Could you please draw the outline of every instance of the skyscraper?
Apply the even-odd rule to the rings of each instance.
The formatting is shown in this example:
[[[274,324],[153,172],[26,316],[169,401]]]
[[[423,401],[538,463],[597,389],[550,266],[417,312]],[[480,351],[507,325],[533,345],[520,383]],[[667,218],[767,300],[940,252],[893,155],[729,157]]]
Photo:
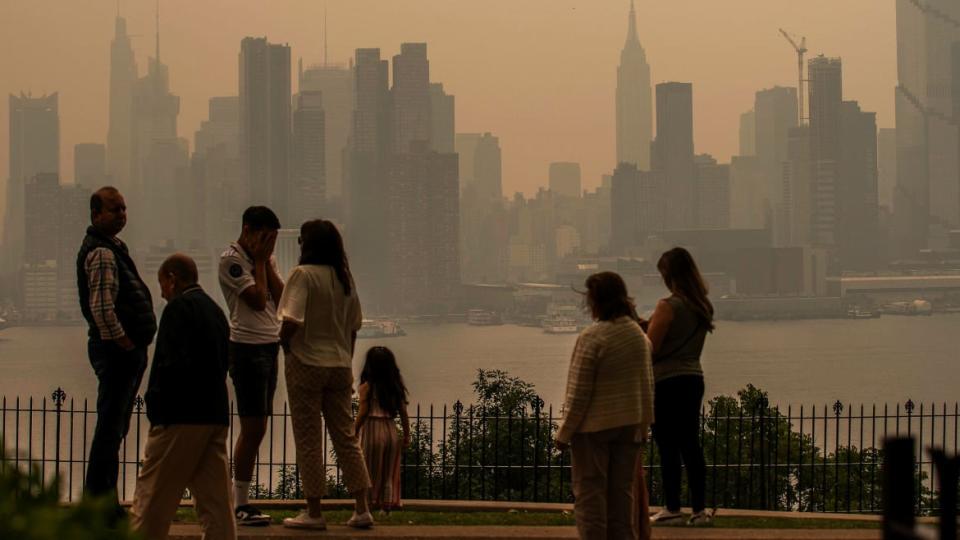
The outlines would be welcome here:
[[[621,162],[614,171],[611,182],[611,205],[610,209],[611,225],[610,247],[613,253],[618,255],[623,254],[630,248],[637,245],[641,242],[640,218],[639,206],[640,200],[640,172],[635,164],[625,162]]]
[[[474,155],[476,151],[478,143],[482,135],[479,133],[455,133],[455,151],[459,154],[460,182],[461,193],[473,183],[474,163]]]
[[[581,198],[581,171],[580,164],[575,162],[554,162],[549,165],[549,178],[548,182],[549,188],[553,194],[573,198]]]
[[[895,128],[880,128],[878,132],[878,190],[879,204],[889,210],[893,208],[894,193],[897,181],[896,173],[897,167],[897,144]]]
[[[58,258],[59,208],[59,198],[60,190],[59,175],[55,173],[38,173],[26,181],[25,188],[24,206],[25,242],[23,261],[25,265],[36,265],[49,262],[55,264]]]
[[[699,229],[724,229],[730,227],[730,164],[719,164],[716,159],[707,154],[696,156],[697,176],[696,185],[697,192],[696,197],[697,205],[695,213],[695,226]]]
[[[808,71],[809,82],[810,156],[812,168],[812,242],[819,247],[832,247],[836,245],[837,221],[837,196],[840,154],[842,147],[841,131],[842,85],[842,66],[840,58],[829,58],[822,56],[809,60]]]
[[[322,94],[325,122],[325,176],[328,196],[339,196],[343,194],[344,176],[344,152],[350,135],[354,108],[354,76],[352,63],[349,67],[326,63],[299,71],[299,92],[318,91]]]
[[[296,95],[293,117],[293,151],[290,211],[292,224],[298,224],[310,219],[318,218],[323,214],[326,197],[325,134],[325,115],[321,93],[314,91],[303,91]]]
[[[431,118],[431,148],[440,153],[455,153],[455,96],[445,93],[442,83],[430,83]]]
[[[99,188],[76,184],[61,184],[59,191],[59,204],[57,213],[59,228],[57,236],[58,246],[57,268],[58,282],[58,314],[60,319],[78,320],[82,319],[77,298],[76,262],[77,250],[85,235],[86,229],[90,222],[89,202],[92,190]]]
[[[106,170],[106,148],[103,144],[91,143],[81,143],[74,146],[74,183],[85,186],[90,189],[96,189],[107,183],[108,176]]]
[[[59,176],[54,173],[39,173],[26,180],[24,188],[24,216],[25,228],[23,260],[19,274],[21,299],[20,303],[27,318],[56,319],[57,294],[58,216]]]
[[[460,280],[459,158],[453,151],[455,125],[453,97],[444,93],[442,85],[430,83],[426,43],[404,43],[393,61],[393,86],[391,90],[391,116],[392,144],[388,166],[388,229],[392,256],[389,305],[392,310],[408,313],[444,313],[453,308],[458,292]]]
[[[632,0],[631,1],[626,42],[622,50],[617,75],[616,102],[616,129],[617,159],[618,163],[633,163],[643,170],[650,170],[650,145],[652,138],[652,98],[650,68],[647,61],[645,52],[639,41],[636,23],[636,14]]]
[[[384,310],[390,270],[383,260],[389,249],[387,213],[388,205],[387,162],[390,144],[390,97],[388,83],[388,62],[380,59],[380,49],[356,49],[353,126],[348,146],[347,173],[344,193],[347,198],[347,236],[352,258],[351,262],[358,285],[365,293],[365,303],[373,313]]]
[[[896,0],[898,85],[895,93],[897,157],[897,184],[894,201],[894,242],[897,254],[902,257],[915,256],[918,250],[927,247],[946,247],[946,232],[960,225],[960,130],[957,123],[960,106],[960,4],[952,0]]]
[[[9,172],[6,195],[6,208],[3,235],[3,260],[1,269],[4,273],[13,272],[19,269],[24,255],[25,229],[25,184],[40,173],[59,174],[59,149],[60,137],[57,93],[34,98],[21,92],[20,96],[9,95],[9,157]]]
[[[785,219],[789,226],[788,232],[781,245],[790,246],[806,246],[812,243],[812,226],[814,172],[811,161],[811,145],[810,126],[804,125],[788,129],[787,161],[784,165],[783,176],[783,206],[785,210]]]
[[[411,152],[415,143],[422,142],[432,145],[432,111],[429,74],[429,62],[427,58],[427,43],[402,43],[401,53],[393,57],[392,118],[393,142],[393,152],[401,154]]]
[[[249,204],[268,205],[276,212],[282,223],[290,223],[289,198],[291,119],[291,59],[289,46],[269,43],[266,38],[247,37],[242,40],[239,57],[240,141],[240,153],[243,173],[249,196]]]
[[[739,134],[739,156],[754,156],[756,152],[756,140],[757,136],[756,129],[756,118],[755,109],[744,112],[740,115]]]
[[[170,92],[169,68],[161,61],[161,56],[158,13],[155,53],[148,61],[148,73],[137,81],[133,93],[133,169],[125,196],[130,207],[141,209],[145,219],[132,222],[126,235],[143,248],[175,238],[172,230],[152,225],[159,223],[179,223],[180,201],[177,179],[185,174],[189,158],[186,140],[178,137],[177,121],[180,110],[180,97]],[[182,200],[189,203],[193,200],[187,196]]]
[[[843,101],[841,111],[841,135],[842,145],[838,169],[837,202],[837,241],[840,270],[874,270],[877,266],[880,245],[879,226],[877,145],[876,113],[862,112],[856,101]]]
[[[506,279],[507,267],[507,257],[506,248],[509,241],[502,195],[502,173],[501,150],[498,137],[485,133],[481,134],[458,134],[456,149],[459,155],[461,179],[465,177],[470,179],[466,186],[461,185],[460,215],[461,269],[463,279],[467,282],[497,283]]]
[[[203,237],[207,246],[221,246],[235,237],[240,229],[240,218],[248,200],[245,185],[240,178],[239,139],[239,98],[235,96],[212,97],[209,101],[208,119],[201,122],[200,129],[195,132],[194,152],[191,158],[191,169],[192,183],[199,187],[201,195]]]
[[[662,173],[664,182],[664,227],[668,230],[693,228],[695,221],[694,214],[696,203],[693,128],[692,83],[668,82],[656,85],[657,110],[657,134],[652,146],[652,170]]]
[[[134,167],[134,160],[135,136],[133,115],[134,93],[138,77],[137,67],[135,57],[127,31],[126,20],[118,15],[115,20],[115,34],[111,44],[110,69],[109,124],[107,138],[107,169],[116,187],[123,191],[127,192]]]
[[[767,225],[768,217],[771,204],[778,204],[782,206],[782,201],[770,201],[766,195],[769,180],[764,176],[757,157],[753,155],[733,156],[730,165],[730,228],[751,229],[761,229]],[[781,170],[780,179],[781,185],[783,174]]]
[[[481,199],[494,202],[500,205],[502,197],[502,155],[499,138],[489,133],[484,133],[477,141],[473,156],[472,171],[473,184],[477,193]]]
[[[389,172],[390,195],[388,236],[391,255],[388,304],[391,311],[402,313],[440,314],[449,312],[455,306],[460,282],[458,161],[456,154],[441,154],[430,150],[425,142],[418,142],[412,147],[410,152],[394,155]]]
[[[787,159],[787,146],[789,130],[798,124],[797,112],[798,106],[797,88],[775,87],[757,92],[755,96],[755,124],[757,165],[764,181],[756,187],[760,190],[759,196],[767,214],[772,218],[772,226],[776,242],[782,246],[788,235],[787,230],[786,211],[783,205],[783,164]]]

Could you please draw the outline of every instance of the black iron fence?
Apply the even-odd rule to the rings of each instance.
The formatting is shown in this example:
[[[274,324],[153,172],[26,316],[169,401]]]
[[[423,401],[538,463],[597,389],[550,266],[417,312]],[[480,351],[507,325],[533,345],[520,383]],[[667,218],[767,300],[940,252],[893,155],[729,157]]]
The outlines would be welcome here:
[[[707,500],[713,507],[830,512],[872,513],[881,511],[882,442],[886,437],[911,434],[916,440],[914,507],[917,514],[933,513],[937,507],[934,465],[926,449],[936,447],[957,454],[960,404],[916,403],[864,405],[770,406],[762,393],[745,391],[737,398],[721,397],[710,401],[703,409],[700,434],[707,463]],[[505,411],[463,405],[416,407],[411,410],[412,440],[402,459],[402,488],[405,499],[429,499],[570,502],[570,454],[555,450],[553,439],[559,419],[556,411],[537,400]],[[0,405],[0,437],[4,442],[6,464],[36,467],[46,480],[58,475],[65,500],[74,500],[81,492],[96,415],[92,401],[71,399],[59,388],[46,398],[2,398]],[[259,455],[252,489],[255,498],[302,498],[288,407],[284,404],[271,419]],[[138,397],[129,433],[121,450],[120,497],[131,499],[148,427],[142,400]],[[646,444],[644,457],[652,505],[661,502],[659,464],[655,444]],[[328,449],[326,466],[331,487],[330,496],[345,496],[335,458]],[[236,414],[231,412],[230,446],[237,436]]]

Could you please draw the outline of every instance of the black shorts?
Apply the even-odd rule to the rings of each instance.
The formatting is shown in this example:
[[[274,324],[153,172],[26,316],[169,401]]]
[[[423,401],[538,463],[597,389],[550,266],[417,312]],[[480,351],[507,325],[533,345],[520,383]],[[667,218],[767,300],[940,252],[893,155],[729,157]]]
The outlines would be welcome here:
[[[229,344],[229,371],[235,391],[238,415],[242,417],[265,417],[273,414],[273,401],[278,379],[278,363],[279,343],[265,344],[248,344],[231,342]]]

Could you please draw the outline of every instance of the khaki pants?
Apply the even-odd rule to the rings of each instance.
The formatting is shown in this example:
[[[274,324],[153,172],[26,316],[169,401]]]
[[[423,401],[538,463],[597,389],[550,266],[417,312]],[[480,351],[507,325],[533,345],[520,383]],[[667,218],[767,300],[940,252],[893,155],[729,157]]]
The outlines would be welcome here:
[[[306,498],[319,498],[326,494],[326,461],[323,448],[324,437],[323,424],[325,419],[344,483],[351,494],[369,488],[371,484],[358,437],[355,432],[351,401],[353,377],[351,368],[316,367],[303,364],[292,355],[285,355],[285,372],[298,465]]]
[[[649,494],[647,489],[644,459],[644,452],[640,451],[637,455],[635,496],[637,509],[638,535],[639,540],[650,540],[652,537],[652,529],[650,521],[649,508]]]
[[[185,488],[190,489],[201,524],[203,540],[235,540],[237,536],[230,491],[230,476],[226,442],[228,427],[218,425],[170,425],[151,427],[145,447],[143,467],[137,479],[134,501],[131,513],[131,525],[147,540],[159,540],[167,538],[171,521],[174,517],[181,501]]]
[[[635,501],[635,489],[637,457],[640,450],[639,435],[640,425],[633,425],[592,433],[576,433],[572,439],[571,444],[573,490],[575,497],[575,518],[580,538],[591,540],[634,540],[638,539],[637,520],[637,505]]]

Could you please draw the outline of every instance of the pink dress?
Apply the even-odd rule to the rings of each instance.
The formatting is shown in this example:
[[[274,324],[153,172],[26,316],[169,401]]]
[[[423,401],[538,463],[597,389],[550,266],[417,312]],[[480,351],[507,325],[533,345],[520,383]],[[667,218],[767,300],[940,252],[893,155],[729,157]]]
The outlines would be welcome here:
[[[387,510],[401,507],[401,460],[402,448],[395,417],[384,411],[379,405],[375,397],[371,395],[369,413],[361,429],[361,443],[372,486],[370,493],[370,502],[372,506]]]

